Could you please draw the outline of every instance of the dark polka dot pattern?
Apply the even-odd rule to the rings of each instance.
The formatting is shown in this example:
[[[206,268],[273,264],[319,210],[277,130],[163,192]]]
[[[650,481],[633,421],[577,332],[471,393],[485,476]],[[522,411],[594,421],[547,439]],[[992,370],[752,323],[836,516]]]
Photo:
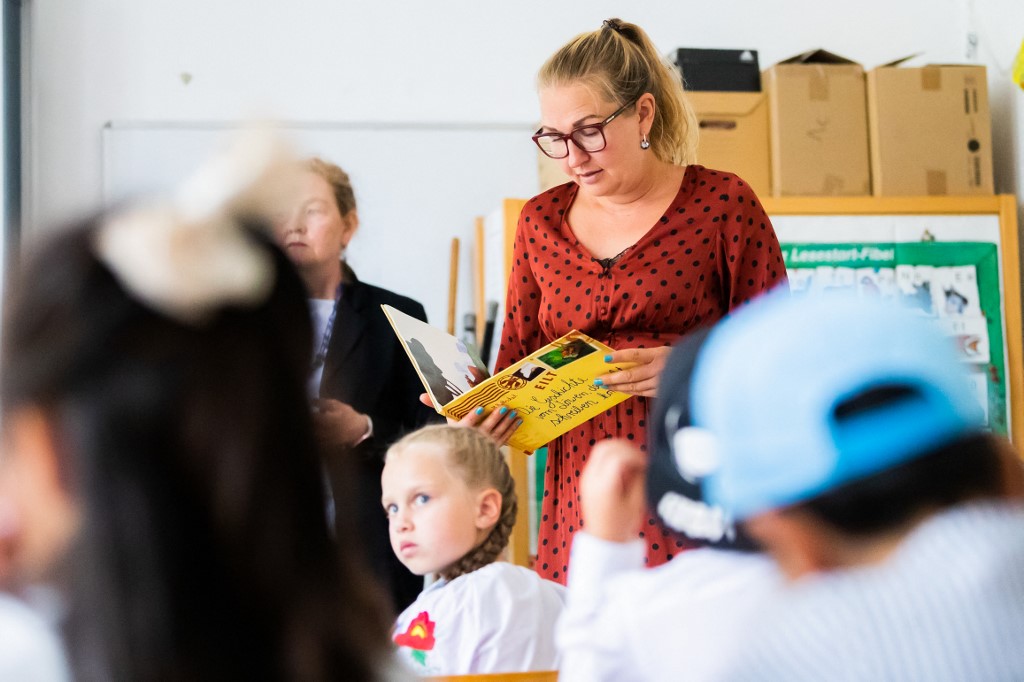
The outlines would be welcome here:
[[[727,312],[785,280],[785,269],[776,235],[756,196],[746,183],[732,174],[690,165],[675,200],[651,229],[612,264],[600,264],[576,239],[566,218],[578,188],[573,182],[556,187],[526,202],[518,225],[497,367],[505,367],[575,328],[617,349],[667,346],[687,331],[723,317]],[[537,571],[544,577],[564,583],[572,535],[581,524],[577,482],[590,449],[598,440],[616,437],[627,438],[646,452],[648,400],[634,396],[549,444],[538,549]],[[648,544],[648,565],[660,565],[672,556],[671,535],[652,520],[648,532],[640,534]]]

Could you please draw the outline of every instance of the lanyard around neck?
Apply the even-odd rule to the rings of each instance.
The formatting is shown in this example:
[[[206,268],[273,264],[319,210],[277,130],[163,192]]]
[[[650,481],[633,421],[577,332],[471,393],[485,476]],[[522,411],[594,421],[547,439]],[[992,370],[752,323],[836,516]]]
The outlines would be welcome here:
[[[324,364],[326,357],[332,334],[339,303],[343,293],[343,283],[340,283],[337,288],[333,306],[325,327],[319,346],[313,357],[312,362],[311,371],[315,371]]]

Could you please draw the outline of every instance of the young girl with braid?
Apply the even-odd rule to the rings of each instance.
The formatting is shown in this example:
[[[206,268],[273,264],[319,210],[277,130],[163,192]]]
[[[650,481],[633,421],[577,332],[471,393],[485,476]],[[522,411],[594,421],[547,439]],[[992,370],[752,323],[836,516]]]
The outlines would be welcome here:
[[[554,626],[564,605],[564,587],[539,577],[534,571],[497,560],[508,542],[515,519],[517,502],[512,478],[502,453],[494,442],[474,429],[442,425],[427,427],[407,435],[389,448],[382,477],[382,503],[388,518],[392,550],[413,574],[438,576],[398,618],[393,636],[401,657],[420,675],[444,675],[557,669],[558,661],[553,638]]]

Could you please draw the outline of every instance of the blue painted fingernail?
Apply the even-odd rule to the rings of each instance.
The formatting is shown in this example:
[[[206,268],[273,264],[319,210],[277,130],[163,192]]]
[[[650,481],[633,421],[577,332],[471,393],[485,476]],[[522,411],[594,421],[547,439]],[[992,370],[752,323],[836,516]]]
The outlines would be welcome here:
[[[475,414],[480,415],[484,413],[484,409],[483,407],[479,407],[475,410]]]
[[[608,363],[612,362],[612,356],[610,355],[606,355],[604,356],[604,360],[607,364]]]
[[[499,413],[500,415],[504,415],[508,410],[508,408],[504,406],[500,408]]]
[[[515,418],[517,413],[516,412],[514,409],[513,411],[508,414],[508,418],[510,419],[514,419]]]
[[[594,384],[598,386],[602,386],[604,382],[603,381],[603,380],[599,378],[594,380]]]
[[[514,426],[516,428],[518,428],[523,422],[523,418],[522,420],[521,418],[517,420]]]

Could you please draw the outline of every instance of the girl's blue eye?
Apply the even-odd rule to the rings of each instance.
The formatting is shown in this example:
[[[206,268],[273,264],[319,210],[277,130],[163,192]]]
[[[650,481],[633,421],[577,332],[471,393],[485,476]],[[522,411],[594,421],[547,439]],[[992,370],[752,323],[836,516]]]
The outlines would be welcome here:
[[[393,504],[389,504],[385,509],[387,515],[390,516],[396,513],[397,513],[397,505]]]
[[[423,504],[429,501],[430,499],[429,495],[425,494],[420,494],[415,497],[417,503]]]

